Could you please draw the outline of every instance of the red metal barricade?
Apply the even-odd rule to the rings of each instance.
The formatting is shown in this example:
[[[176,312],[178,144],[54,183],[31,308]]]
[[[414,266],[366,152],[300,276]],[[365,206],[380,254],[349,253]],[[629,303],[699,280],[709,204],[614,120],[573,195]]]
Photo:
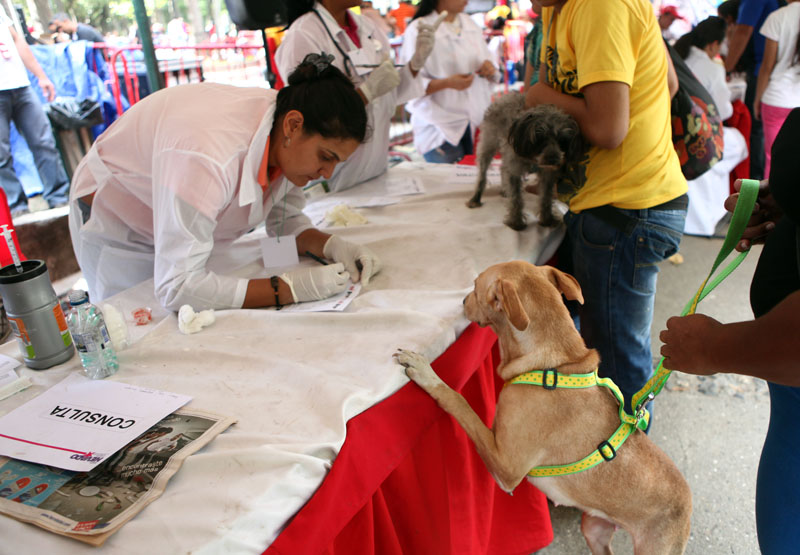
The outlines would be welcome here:
[[[158,64],[158,69],[163,78],[165,87],[173,86],[178,84],[208,81],[239,85],[270,87],[266,79],[266,64],[263,44],[211,43],[204,43],[196,45],[160,45],[154,47]],[[146,70],[141,50],[141,45],[132,45],[117,47],[101,44],[94,44],[95,48],[102,49],[109,68],[109,83],[115,102],[118,115],[124,111],[122,98],[123,94],[131,106],[139,101],[149,87],[143,92],[142,78],[146,78]]]

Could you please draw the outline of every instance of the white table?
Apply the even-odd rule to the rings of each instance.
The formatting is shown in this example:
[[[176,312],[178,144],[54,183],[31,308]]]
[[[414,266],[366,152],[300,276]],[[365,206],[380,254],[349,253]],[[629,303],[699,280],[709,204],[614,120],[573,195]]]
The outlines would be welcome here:
[[[364,226],[324,229],[369,246],[383,259],[383,269],[343,313],[291,314],[270,309],[216,311],[217,322],[193,336],[178,333],[176,315],[157,307],[152,292],[152,282],[145,282],[109,300],[125,314],[140,306],[152,306],[154,321],[146,327],[129,326],[134,345],[119,353],[120,371],[111,379],[194,396],[189,406],[239,418],[237,423],[187,460],[167,486],[165,493],[110,538],[100,550],[116,553],[259,553],[274,540],[287,520],[300,509],[320,485],[344,441],[346,421],[392,394],[409,381],[391,356],[398,346],[418,350],[435,360],[469,324],[462,314],[462,300],[478,273],[493,263],[520,258],[541,264],[552,256],[563,235],[563,228],[553,230],[531,225],[521,233],[504,226],[505,203],[496,185],[488,187],[482,209],[468,209],[465,204],[471,195],[472,183],[453,183],[453,166],[404,163],[388,172],[389,178],[420,177],[427,193],[399,198],[396,205],[356,209],[370,221]],[[0,519],[4,550],[32,553],[79,553],[93,548],[5,517]],[[210,266],[232,268],[246,260],[259,260],[235,269],[236,275],[265,276],[257,240],[264,230],[243,237],[227,255],[214,258]],[[19,370],[33,380],[34,386],[0,403],[0,415],[20,405],[81,367],[76,356],[69,362],[45,371]],[[364,199],[385,193],[385,175],[353,189],[319,199],[306,209],[315,222],[332,206],[342,202],[354,207]],[[0,346],[1,353],[20,357],[15,342]],[[537,198],[525,193],[529,205],[535,208]]]

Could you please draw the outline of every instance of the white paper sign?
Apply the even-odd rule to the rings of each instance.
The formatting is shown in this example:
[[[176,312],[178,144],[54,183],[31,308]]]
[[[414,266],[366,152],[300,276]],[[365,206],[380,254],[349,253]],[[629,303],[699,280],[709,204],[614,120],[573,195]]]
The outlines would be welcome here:
[[[265,268],[279,268],[295,266],[299,263],[296,240],[295,236],[289,235],[290,236],[272,237],[266,237],[261,240],[261,244],[263,263]]]
[[[78,373],[72,374],[42,394],[0,418],[0,455],[75,471],[89,471],[166,416],[190,401],[192,397],[106,380],[91,380]]]
[[[343,311],[359,293],[361,289],[361,282],[355,283],[351,282],[345,290],[337,295],[318,301],[298,303],[282,307],[281,312],[314,312],[337,311]]]

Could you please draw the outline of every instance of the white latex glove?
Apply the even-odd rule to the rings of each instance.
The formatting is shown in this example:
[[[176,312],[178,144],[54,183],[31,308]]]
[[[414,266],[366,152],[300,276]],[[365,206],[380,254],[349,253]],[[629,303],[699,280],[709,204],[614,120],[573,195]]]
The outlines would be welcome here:
[[[380,271],[381,265],[379,258],[372,250],[365,246],[349,242],[333,234],[325,244],[323,248],[323,255],[327,258],[343,264],[345,268],[352,278],[355,283],[361,279],[362,285],[368,285],[369,281],[372,276]]]
[[[368,102],[389,92],[395,88],[400,84],[401,78],[391,59],[387,58],[369,74],[366,79],[359,87]]]
[[[409,63],[412,70],[416,72],[422,68],[434,48],[436,31],[441,23],[448,15],[448,11],[443,11],[436,20],[432,26],[421,22],[418,26],[418,33],[416,39],[414,53]]]
[[[350,275],[345,269],[344,265],[339,263],[329,265],[295,269],[279,276],[290,288],[294,302],[301,302],[321,300],[341,292],[346,288]]]

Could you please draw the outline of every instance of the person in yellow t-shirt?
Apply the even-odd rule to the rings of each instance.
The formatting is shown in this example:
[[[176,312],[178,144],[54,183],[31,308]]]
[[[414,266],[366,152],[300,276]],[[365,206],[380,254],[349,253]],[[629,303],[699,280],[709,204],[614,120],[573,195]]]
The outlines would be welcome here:
[[[585,301],[580,310],[580,331],[588,346],[600,351],[600,375],[612,378],[624,393],[629,411],[631,395],[641,389],[652,374],[650,335],[658,269],[657,264],[678,251],[686,214],[688,188],[671,141],[670,100],[678,83],[669,61],[651,5],[647,0],[619,0],[612,2],[585,0],[542,0],[543,48],[539,82],[526,92],[526,105],[555,104],[576,118],[584,137],[593,145],[583,161],[570,169],[568,183],[560,184],[559,196],[570,205],[565,218],[567,255],[558,259],[579,280]]]

